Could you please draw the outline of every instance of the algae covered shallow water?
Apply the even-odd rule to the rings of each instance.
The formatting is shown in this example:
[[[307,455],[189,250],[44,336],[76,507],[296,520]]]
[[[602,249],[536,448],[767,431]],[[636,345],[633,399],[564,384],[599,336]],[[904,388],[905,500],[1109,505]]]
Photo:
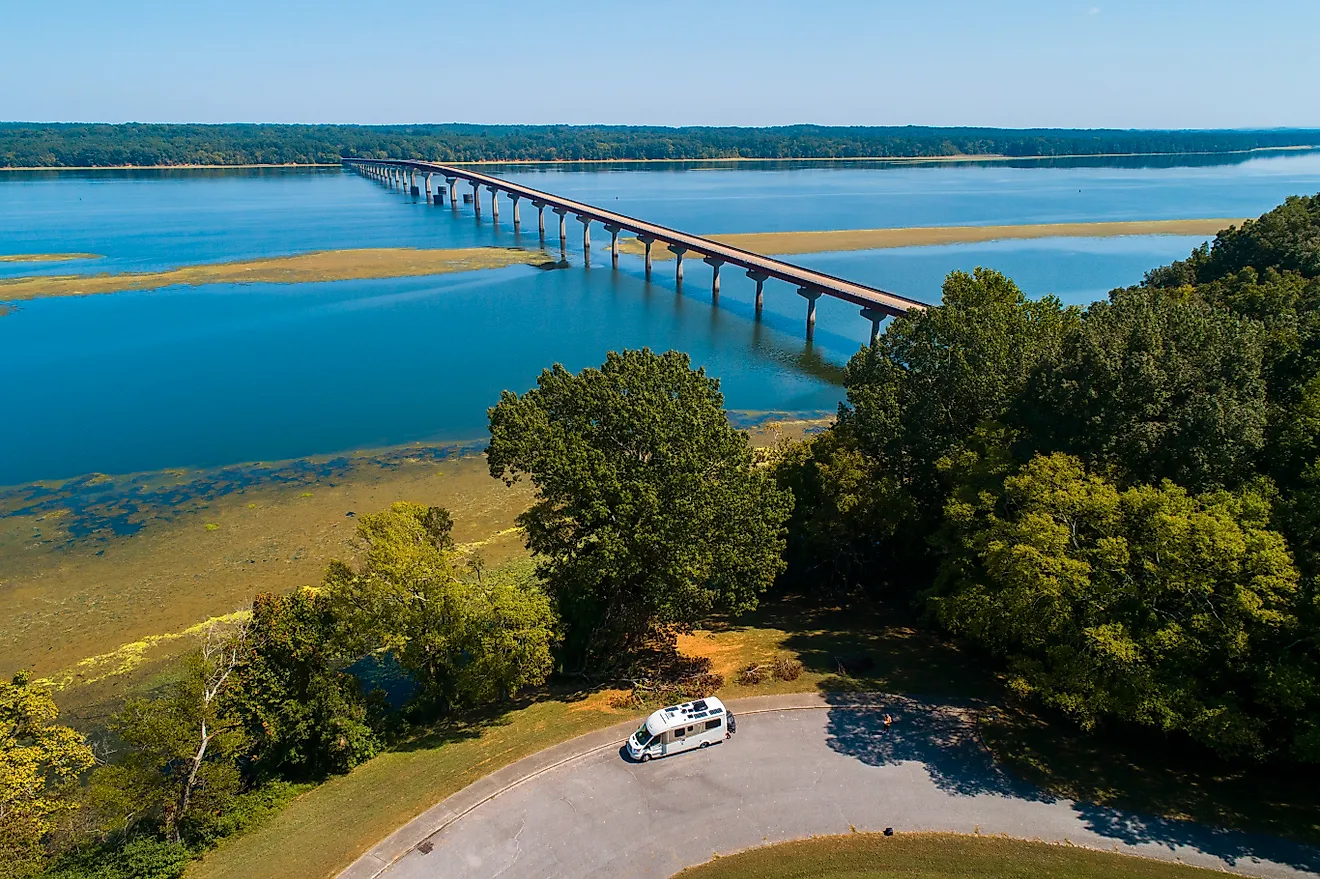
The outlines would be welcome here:
[[[787,286],[768,285],[764,320],[753,321],[750,283],[726,271],[719,308],[711,307],[708,269],[694,261],[679,292],[665,263],[647,284],[638,258],[624,256],[617,272],[609,269],[607,238],[598,234],[589,269],[580,254],[580,226],[570,221],[568,267],[548,272],[527,266],[428,277],[293,284],[221,284],[25,302],[0,319],[0,388],[6,429],[0,432],[0,485],[79,476],[274,460],[407,443],[480,439],[487,409],[505,388],[526,389],[540,369],[558,360],[573,370],[600,362],[608,349],[629,346],[682,349],[722,380],[729,407],[746,412],[831,412],[840,400],[840,368],[865,340],[869,326],[850,305],[822,299],[814,345],[803,342],[803,303]],[[530,185],[696,232],[722,233],[915,226],[1107,221],[1259,215],[1290,194],[1320,191],[1320,154],[1302,154],[1199,167],[820,166],[541,170],[522,168],[501,171]],[[425,205],[338,170],[99,172],[0,176],[0,253],[94,253],[101,259],[54,263],[0,262],[0,277],[89,272],[160,271],[186,265],[346,248],[516,246],[538,249],[534,212],[524,209],[524,232],[514,236],[507,201],[497,230],[484,215]],[[986,264],[1007,272],[1030,294],[1056,293],[1069,302],[1087,302],[1190,250],[1201,238],[1153,237],[1054,239],[801,255],[801,264],[933,301],[948,270]],[[560,256],[551,222],[551,256]]]

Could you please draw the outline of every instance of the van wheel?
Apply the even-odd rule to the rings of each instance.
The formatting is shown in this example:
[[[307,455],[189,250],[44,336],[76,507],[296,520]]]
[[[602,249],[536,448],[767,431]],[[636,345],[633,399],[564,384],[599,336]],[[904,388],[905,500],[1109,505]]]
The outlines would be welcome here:
[[[702,749],[709,747],[710,743],[708,742],[702,742],[699,747]]]
[[[640,758],[640,762],[643,763],[649,762],[651,758],[651,754],[643,754]]]

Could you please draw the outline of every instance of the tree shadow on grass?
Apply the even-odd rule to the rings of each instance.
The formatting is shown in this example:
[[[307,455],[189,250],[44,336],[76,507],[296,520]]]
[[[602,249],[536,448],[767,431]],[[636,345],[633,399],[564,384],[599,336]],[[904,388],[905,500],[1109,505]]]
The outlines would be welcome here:
[[[1174,850],[1180,847],[1191,847],[1219,858],[1232,867],[1245,860],[1265,860],[1312,872],[1320,871],[1320,850],[1300,843],[1241,831],[1209,826],[1189,821],[1142,815],[1111,807],[1079,802],[1073,806],[1088,830],[1105,837],[1131,844],[1155,844]]]
[[[1000,691],[999,681],[990,664],[974,652],[967,651],[919,626],[915,614],[906,607],[870,603],[857,607],[817,608],[801,598],[787,597],[765,603],[754,612],[709,626],[716,631],[736,631],[750,628],[779,630],[785,633],[781,648],[796,653],[807,671],[826,676],[819,685],[823,691],[871,691],[965,698],[994,698]]]
[[[1203,826],[1233,828],[1312,845],[1320,844],[1320,774],[1314,767],[1226,764],[1193,743],[1129,726],[1087,733],[1058,718],[1009,707],[997,707],[983,716],[981,727],[984,738],[999,760],[1032,782],[1075,801],[1193,821]]]
[[[834,751],[854,757],[869,766],[883,766],[914,762],[922,764],[934,784],[942,791],[962,796],[993,795],[1052,803],[1057,798],[1002,768],[980,739],[974,704],[926,700],[902,696],[836,693],[826,697],[831,705],[827,722],[827,743]],[[893,718],[892,726],[886,731],[883,721],[887,714]]]

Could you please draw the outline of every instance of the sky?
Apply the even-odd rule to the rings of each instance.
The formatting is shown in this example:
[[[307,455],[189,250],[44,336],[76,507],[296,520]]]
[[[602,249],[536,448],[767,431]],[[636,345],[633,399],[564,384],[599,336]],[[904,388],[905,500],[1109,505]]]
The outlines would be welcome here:
[[[1137,0],[956,2],[952,0],[719,0],[507,2],[496,0],[349,3],[234,0],[204,4],[181,0],[0,0],[0,121],[424,123],[428,122],[713,125],[845,124],[1164,128],[1320,127],[1320,0]]]

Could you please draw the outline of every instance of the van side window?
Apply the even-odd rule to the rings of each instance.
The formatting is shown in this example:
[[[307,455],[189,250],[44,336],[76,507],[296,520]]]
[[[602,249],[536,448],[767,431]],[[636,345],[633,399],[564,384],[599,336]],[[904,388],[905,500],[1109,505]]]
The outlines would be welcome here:
[[[706,730],[711,730],[720,727],[721,721],[717,719],[713,719],[706,722],[705,727]]]

